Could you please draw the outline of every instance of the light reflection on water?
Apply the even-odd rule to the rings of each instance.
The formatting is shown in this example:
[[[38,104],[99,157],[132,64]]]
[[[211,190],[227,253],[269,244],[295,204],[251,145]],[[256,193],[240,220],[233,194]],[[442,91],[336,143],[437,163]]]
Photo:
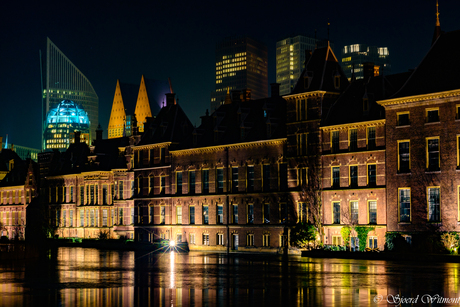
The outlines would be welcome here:
[[[292,257],[287,258],[271,255],[230,255],[193,252],[188,254],[173,253],[161,254],[149,254],[134,252],[106,251],[80,248],[60,248],[52,252],[47,261],[5,262],[0,264],[0,306],[233,306],[376,306],[374,298],[382,297],[381,305],[395,306],[387,302],[387,297],[396,296],[407,298],[419,297],[416,305],[425,306],[420,299],[424,295],[438,295],[445,298],[459,298],[459,264],[440,264],[334,259],[323,259]]]

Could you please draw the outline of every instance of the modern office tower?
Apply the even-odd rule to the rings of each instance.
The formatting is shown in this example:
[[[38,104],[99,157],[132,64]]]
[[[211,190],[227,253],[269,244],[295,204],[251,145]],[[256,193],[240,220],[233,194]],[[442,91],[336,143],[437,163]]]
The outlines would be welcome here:
[[[43,113],[42,122],[45,126],[45,117],[51,109],[55,107],[63,100],[71,100],[77,104],[81,105],[88,114],[89,120],[91,124],[89,139],[95,136],[95,132],[98,124],[98,107],[99,99],[93,87],[89,81],[83,74],[57,47],[48,37],[47,42],[46,58],[40,60],[45,60],[46,66],[42,70],[42,85]],[[43,125],[43,133],[45,128]],[[46,144],[43,141],[43,146]]]
[[[108,128],[108,138],[115,138],[132,135],[135,128],[140,133],[144,132],[144,125],[148,118],[156,116],[163,105],[165,94],[171,92],[172,88],[170,82],[163,80],[158,80],[148,79],[142,76],[140,85],[123,83],[118,80],[115,91]]]
[[[291,90],[295,87],[297,81],[305,66],[305,54],[307,50],[311,51],[315,50],[319,41],[318,39],[306,37],[299,35],[300,36],[291,37],[281,40],[276,43],[276,82],[280,84],[280,95],[285,95],[290,94]]]
[[[242,36],[238,37],[230,37],[216,44],[216,82],[215,91],[211,93],[211,111],[214,111],[225,99],[227,92],[234,90],[250,90],[251,99],[259,99],[268,97],[268,52],[266,46],[248,37]],[[249,91],[243,91],[247,94]]]
[[[63,100],[56,106],[50,109],[46,118],[46,123],[44,131],[44,142],[43,146],[44,150],[51,149],[57,149],[60,151],[64,151],[68,148],[70,143],[74,142],[75,138],[75,134],[77,134],[77,139],[90,145],[90,121],[87,114],[81,106],[74,102],[69,100]]]
[[[388,47],[382,47],[368,46],[364,44],[354,44],[352,45],[344,46],[342,50],[342,54],[341,67],[350,81],[354,72],[355,79],[362,79],[364,75],[363,68],[363,63],[370,62],[374,63],[375,71],[374,75],[382,74],[387,75],[391,73],[391,68]]]

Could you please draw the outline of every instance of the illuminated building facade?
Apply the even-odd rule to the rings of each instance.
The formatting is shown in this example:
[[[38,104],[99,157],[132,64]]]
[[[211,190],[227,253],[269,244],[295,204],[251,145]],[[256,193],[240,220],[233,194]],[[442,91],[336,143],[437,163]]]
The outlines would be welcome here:
[[[389,75],[391,72],[390,57],[388,47],[380,47],[370,46],[363,44],[352,44],[354,45],[343,46],[342,52],[341,67],[350,81],[353,75],[356,79],[360,79],[364,77],[364,69],[363,64],[369,62],[374,63],[374,75],[376,76],[380,74]]]
[[[49,111],[46,117],[46,125],[44,131],[44,149],[57,149],[61,151],[65,151],[68,148],[69,144],[75,140],[75,132],[78,131],[79,135],[79,140],[90,144],[90,122],[87,113],[81,106],[74,102],[69,100],[64,100]]]
[[[317,39],[299,35],[300,36],[291,37],[281,40],[276,43],[276,82],[280,84],[280,95],[285,95],[290,94],[302,72],[305,64],[305,54],[307,50],[312,51],[316,49],[319,40]]]
[[[268,54],[266,46],[248,37],[232,37],[219,42],[216,46],[216,81],[215,90],[211,95],[211,111],[215,111],[224,100],[228,91],[250,89],[250,99],[260,99],[268,96]]]
[[[121,83],[118,79],[115,91],[108,128],[108,138],[115,138],[125,136],[130,136],[134,134],[135,130],[140,133],[144,133],[144,126],[147,121],[147,118],[154,117],[157,115],[164,101],[165,94],[171,91],[170,84],[166,81],[161,81],[148,79],[142,76],[140,85]]]

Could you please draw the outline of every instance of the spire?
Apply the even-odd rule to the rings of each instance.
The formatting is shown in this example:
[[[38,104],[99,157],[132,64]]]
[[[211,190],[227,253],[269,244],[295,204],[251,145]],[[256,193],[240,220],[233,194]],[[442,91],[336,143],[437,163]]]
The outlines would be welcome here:
[[[327,28],[327,38],[329,44],[329,38],[330,28],[330,24],[329,19],[328,17]]]
[[[229,87],[227,87],[227,93],[226,95],[224,104],[231,104],[232,102],[229,90]]]
[[[434,43],[441,34],[441,30],[439,18],[439,9],[438,0],[436,0],[436,23],[434,32],[432,42],[432,46]]]

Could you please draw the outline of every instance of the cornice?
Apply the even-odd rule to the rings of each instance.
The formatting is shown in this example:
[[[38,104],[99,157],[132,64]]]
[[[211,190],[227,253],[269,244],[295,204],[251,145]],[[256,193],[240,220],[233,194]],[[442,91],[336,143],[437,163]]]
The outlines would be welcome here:
[[[299,98],[305,98],[310,97],[323,96],[326,94],[338,94],[336,93],[330,92],[330,93],[326,91],[319,91],[320,90],[316,91],[306,92],[301,93],[282,96],[284,99]]]
[[[135,150],[139,150],[155,148],[166,147],[173,143],[171,142],[162,142],[164,143],[159,143],[143,145],[139,145],[133,146],[134,151]]]
[[[385,119],[382,119],[378,120],[369,121],[361,122],[357,122],[344,124],[329,126],[325,126],[319,128],[325,132],[326,132],[334,130],[344,130],[352,128],[359,128],[371,126],[384,126],[386,121]]]
[[[460,88],[455,90],[447,91],[420,95],[410,96],[393,99],[390,99],[377,101],[377,103],[384,107],[388,106],[399,105],[410,103],[414,103],[421,102],[428,100],[442,99],[455,97],[460,96]]]
[[[286,142],[286,138],[280,138],[282,139],[277,139],[258,141],[232,144],[224,145],[213,146],[198,148],[186,149],[182,150],[170,151],[170,154],[174,156],[180,156],[198,154],[202,154],[225,150],[226,148],[231,149],[236,149],[256,147],[265,146],[275,146],[284,144]]]

